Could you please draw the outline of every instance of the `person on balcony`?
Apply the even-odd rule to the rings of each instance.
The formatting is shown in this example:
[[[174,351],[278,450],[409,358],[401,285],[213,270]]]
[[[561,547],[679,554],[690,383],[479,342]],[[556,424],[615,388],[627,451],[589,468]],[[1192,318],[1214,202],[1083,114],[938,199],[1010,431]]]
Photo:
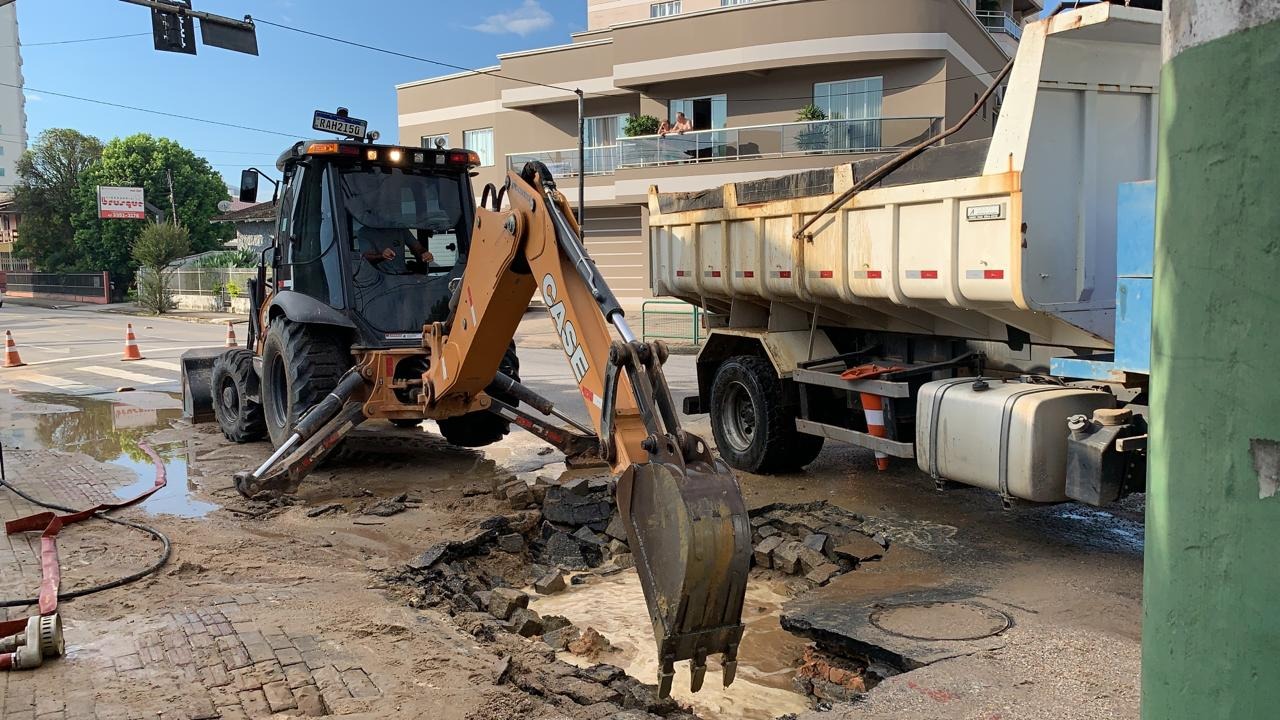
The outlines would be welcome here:
[[[660,123],[657,133],[660,137],[664,137],[672,131],[672,128],[670,123],[667,119],[663,119]]]
[[[683,112],[678,112],[675,123],[672,130],[678,134],[683,134],[694,129],[692,121],[687,118]]]

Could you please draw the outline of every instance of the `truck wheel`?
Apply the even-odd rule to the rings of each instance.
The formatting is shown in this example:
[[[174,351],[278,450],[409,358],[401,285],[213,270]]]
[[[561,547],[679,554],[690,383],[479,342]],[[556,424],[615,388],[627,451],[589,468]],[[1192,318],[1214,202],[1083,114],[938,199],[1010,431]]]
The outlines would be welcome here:
[[[212,368],[211,378],[214,414],[225,437],[232,442],[245,443],[260,440],[265,437],[267,432],[261,400],[259,379],[253,368],[253,353],[245,348],[225,351],[215,359]]]
[[[717,370],[710,393],[710,417],[712,429],[721,457],[732,467],[749,472],[763,474],[788,472],[800,469],[815,459],[822,448],[824,438],[798,432],[794,425],[795,410],[785,402],[783,385],[769,361],[761,357],[744,355],[728,358]]]
[[[296,424],[305,412],[318,403],[335,388],[341,377],[353,364],[347,345],[338,335],[341,331],[320,326],[293,323],[280,316],[271,322],[264,343],[263,359],[262,398],[267,429],[274,446],[278,447],[290,437]]]
[[[481,447],[489,445],[502,439],[509,431],[509,423],[497,415],[486,411],[478,411],[455,417],[438,420],[437,424],[443,437],[452,445],[463,447]],[[519,362],[513,342],[507,350],[499,367],[500,371],[519,381]],[[502,393],[496,393],[492,397],[514,407],[520,402],[515,397]]]

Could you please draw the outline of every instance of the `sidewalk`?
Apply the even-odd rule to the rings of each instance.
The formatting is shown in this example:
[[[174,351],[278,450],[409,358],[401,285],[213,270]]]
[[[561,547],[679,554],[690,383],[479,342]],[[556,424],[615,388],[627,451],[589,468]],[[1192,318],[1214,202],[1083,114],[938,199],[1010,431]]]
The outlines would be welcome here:
[[[162,317],[168,319],[181,320],[198,323],[207,323],[242,322],[247,321],[247,316],[241,314],[201,311],[171,311],[159,316],[147,312],[134,303],[121,303],[103,304],[81,303],[39,298],[21,298],[7,297],[4,303],[19,306],[35,307],[45,309],[118,314],[149,318]]]

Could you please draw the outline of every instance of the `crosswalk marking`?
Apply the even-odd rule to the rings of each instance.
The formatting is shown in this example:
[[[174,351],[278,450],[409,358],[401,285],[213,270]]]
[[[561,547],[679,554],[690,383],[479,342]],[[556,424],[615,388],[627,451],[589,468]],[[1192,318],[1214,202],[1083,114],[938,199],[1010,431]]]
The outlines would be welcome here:
[[[132,361],[135,366],[140,365],[176,372],[181,372],[180,364],[176,361],[143,359],[143,360]]]
[[[97,388],[72,380],[38,373],[23,373],[13,378],[20,382],[28,382],[46,386],[73,393],[82,393],[96,391]]]
[[[121,369],[102,366],[86,366],[78,369],[81,371],[122,379],[141,384],[157,384],[175,382],[175,380],[141,373],[137,373]]]

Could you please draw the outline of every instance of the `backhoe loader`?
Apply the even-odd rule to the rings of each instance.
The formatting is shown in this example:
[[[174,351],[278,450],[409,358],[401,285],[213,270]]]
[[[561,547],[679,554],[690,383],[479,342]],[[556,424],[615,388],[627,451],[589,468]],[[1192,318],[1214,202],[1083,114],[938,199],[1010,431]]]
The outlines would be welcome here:
[[[283,174],[275,241],[263,250],[256,280],[252,282],[248,348],[189,352],[183,359],[184,404],[195,421],[212,414],[229,440],[245,443],[268,435],[276,449],[259,468],[236,474],[236,488],[247,497],[293,491],[312,468],[364,420],[378,418],[415,425],[425,419],[435,420],[447,442],[476,448],[502,438],[511,421],[564,451],[570,463],[584,459],[607,463],[619,477],[616,499],[646,597],[660,658],[659,695],[669,696],[676,661],[691,659],[693,691],[701,687],[708,655],[722,653],[725,686],[734,679],[752,534],[737,478],[701,438],[683,429],[662,369],[668,350],[659,342],[644,343],[631,332],[622,309],[586,251],[577,221],[547,168],[537,161],[509,174],[503,187],[486,186],[477,208],[468,175],[479,159],[468,150],[401,147],[344,141],[301,141],[282,154],[276,166]],[[569,370],[585,403],[592,427],[577,423],[520,381],[512,336],[536,292],[553,318]],[[241,188],[256,188],[256,171],[246,171]]]

